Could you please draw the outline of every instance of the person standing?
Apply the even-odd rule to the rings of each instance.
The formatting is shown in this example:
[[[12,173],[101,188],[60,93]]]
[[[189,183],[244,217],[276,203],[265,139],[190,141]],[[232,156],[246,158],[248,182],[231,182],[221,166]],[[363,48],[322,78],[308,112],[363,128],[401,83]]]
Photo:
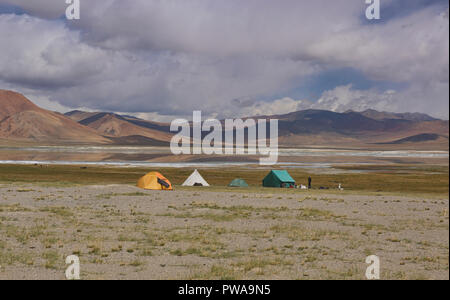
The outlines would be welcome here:
[[[308,177],[308,189],[311,189],[312,188],[311,184],[312,182],[312,178],[310,177]]]

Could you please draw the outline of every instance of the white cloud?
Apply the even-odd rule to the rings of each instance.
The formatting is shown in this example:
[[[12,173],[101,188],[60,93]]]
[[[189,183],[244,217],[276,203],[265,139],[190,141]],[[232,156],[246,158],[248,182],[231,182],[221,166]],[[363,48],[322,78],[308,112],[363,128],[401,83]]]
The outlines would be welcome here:
[[[0,86],[29,91],[37,97],[45,97],[66,107],[88,107],[94,109],[148,113],[162,115],[187,115],[196,109],[223,117],[240,115],[244,112],[250,114],[282,113],[309,106],[305,101],[291,100],[289,94],[311,76],[316,76],[329,69],[352,68],[374,81],[389,82],[406,86],[393,94],[379,88],[357,90],[349,85],[339,86],[324,92],[315,106],[326,109],[341,110],[347,107],[367,107],[385,110],[416,110],[448,118],[449,70],[448,12],[437,12],[435,7],[421,9],[404,17],[373,25],[364,24],[361,19],[364,14],[364,1],[357,0],[315,1],[286,0],[282,1],[258,0],[237,1],[191,0],[82,1],[81,21],[64,23],[60,20],[49,21],[45,18],[57,18],[64,13],[65,4],[58,0],[27,1],[23,0],[0,0],[0,4],[13,4],[23,7],[31,16],[0,15]],[[272,95],[283,95],[285,99],[266,101],[278,97]]]
[[[334,90],[325,91],[315,105],[311,106],[320,109],[325,109],[338,112],[343,112],[349,110],[362,111],[370,108],[383,111],[383,110],[395,112],[398,111],[398,103],[396,100],[397,92],[392,90],[381,92],[373,90],[353,90],[351,85],[344,86],[339,86],[333,89]]]
[[[0,37],[2,41],[0,48],[1,53],[0,62],[0,79],[19,85],[41,87],[60,87],[81,85],[91,80],[91,76],[100,72],[106,67],[104,59],[105,51],[92,47],[80,42],[80,38],[78,32],[71,32],[59,22],[42,20],[26,16],[0,15]]]
[[[213,58],[195,55],[162,53],[135,53],[128,51],[110,50],[93,46],[82,41],[78,32],[71,31],[60,22],[43,20],[25,16],[0,15],[0,38],[2,39],[0,63],[0,80],[30,89],[41,89],[43,94],[50,93],[51,99],[69,107],[83,106],[121,111],[140,112],[183,113],[200,107],[208,112],[217,111],[218,107],[225,113],[235,113],[228,107],[231,100],[244,95],[260,96],[281,89],[289,89],[292,78],[298,78],[315,72],[315,68],[308,63],[271,60],[258,58]]]
[[[243,107],[240,113],[240,117],[251,116],[277,115],[285,114],[296,111],[307,109],[313,107],[313,103],[307,100],[295,100],[288,97],[269,102],[257,102],[252,105],[247,107]]]
[[[386,110],[394,112],[399,111],[398,101],[396,101],[397,96],[397,92],[392,90],[388,90],[381,92],[374,90],[361,90],[353,89],[351,84],[343,86],[339,86],[331,90],[323,92],[318,101],[314,103],[307,100],[297,100],[287,97],[268,102],[259,102],[255,103],[250,106],[243,109],[241,115],[244,116],[254,113],[254,115],[270,115],[285,114],[290,112],[308,109],[320,109],[338,112],[344,112],[348,110],[363,111],[370,108],[380,110]]]
[[[331,90],[324,91],[320,97],[316,102],[311,102],[307,100],[297,100],[287,97],[269,102],[256,102],[242,110],[241,116],[256,115],[270,115],[283,114],[295,111],[309,109],[317,109],[328,110],[336,112],[344,112],[349,110],[358,111],[363,111],[369,109],[373,109],[381,111],[398,112],[422,112],[429,113],[439,118],[448,119],[448,111],[449,103],[447,99],[442,101],[435,106],[433,104],[440,96],[437,92],[446,88],[438,86],[443,83],[438,82],[429,86],[424,85],[415,87],[400,91],[396,91],[391,89],[380,91],[375,89],[363,90],[354,89],[351,84],[343,86],[338,86]],[[426,97],[432,94],[436,92],[436,96],[430,99]],[[440,112],[436,109],[440,107],[445,107]]]

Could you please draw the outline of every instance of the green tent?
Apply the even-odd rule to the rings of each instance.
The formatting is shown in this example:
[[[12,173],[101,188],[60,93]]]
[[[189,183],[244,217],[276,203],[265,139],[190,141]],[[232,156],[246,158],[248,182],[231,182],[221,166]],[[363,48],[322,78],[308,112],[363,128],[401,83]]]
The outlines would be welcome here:
[[[290,188],[295,187],[295,181],[289,174],[286,170],[272,170],[263,180],[263,186],[266,187],[281,187]]]
[[[244,181],[246,180],[240,179],[236,179],[232,180],[230,184],[227,186],[232,187],[248,187],[248,184]]]

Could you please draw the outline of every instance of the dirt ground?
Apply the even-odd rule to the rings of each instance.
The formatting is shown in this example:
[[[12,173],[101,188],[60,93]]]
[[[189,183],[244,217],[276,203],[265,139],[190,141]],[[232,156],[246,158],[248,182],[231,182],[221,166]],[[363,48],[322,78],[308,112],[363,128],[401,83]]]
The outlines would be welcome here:
[[[177,188],[172,192],[144,191],[128,185],[100,185],[96,186],[56,187],[25,184],[1,184],[0,189],[0,279],[65,279],[65,257],[74,254],[80,257],[81,279],[365,279],[367,255],[378,255],[381,263],[381,279],[449,279],[449,197],[373,193],[357,194],[353,192],[295,190],[281,193],[276,189],[247,190],[242,189],[218,191],[213,188]]]

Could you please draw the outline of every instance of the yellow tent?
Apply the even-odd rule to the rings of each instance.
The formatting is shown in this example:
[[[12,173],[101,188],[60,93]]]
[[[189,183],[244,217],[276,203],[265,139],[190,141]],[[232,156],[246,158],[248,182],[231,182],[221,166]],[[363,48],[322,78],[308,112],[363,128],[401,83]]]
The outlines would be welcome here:
[[[151,172],[140,178],[137,184],[138,187],[143,189],[154,190],[172,190],[172,186],[169,180],[163,176],[163,175],[158,172]]]

